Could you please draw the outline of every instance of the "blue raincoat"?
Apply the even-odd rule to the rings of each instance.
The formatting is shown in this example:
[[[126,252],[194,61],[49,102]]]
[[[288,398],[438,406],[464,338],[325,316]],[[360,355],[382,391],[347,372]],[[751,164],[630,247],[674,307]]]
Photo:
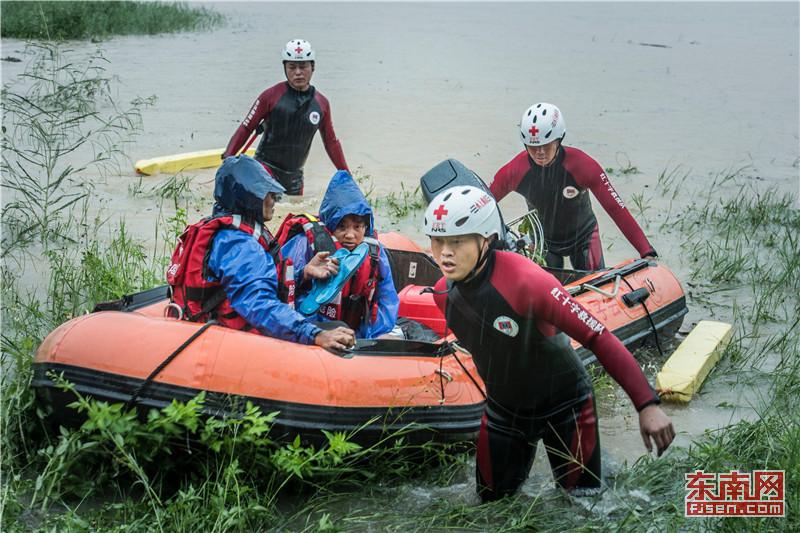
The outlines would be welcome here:
[[[322,330],[278,299],[277,272],[273,259],[252,236],[235,229],[224,229],[217,232],[211,243],[207,265],[209,272],[207,279],[221,284],[232,307],[250,324],[263,334],[281,339],[312,345],[316,336]],[[263,223],[262,202],[269,192],[283,193],[284,188],[268,175],[261,164],[246,156],[228,157],[216,174],[214,216],[241,214],[243,219],[251,223]]]
[[[375,236],[373,212],[365,197],[349,173],[345,171],[339,171],[332,177],[322,202],[319,214],[327,229],[332,232],[344,217],[351,214],[367,216],[369,221],[365,236]],[[393,282],[391,270],[385,250],[381,246],[379,270],[381,279],[376,289],[377,315],[375,323],[362,323],[356,332],[357,338],[373,338],[391,331],[396,324],[399,305],[399,299]],[[301,234],[288,241],[281,249],[282,257],[291,258],[295,267],[296,276],[301,279],[303,269],[312,256],[312,252],[305,235]],[[302,301],[310,286],[298,284],[298,303]],[[317,315],[316,319],[325,320],[322,315]]]

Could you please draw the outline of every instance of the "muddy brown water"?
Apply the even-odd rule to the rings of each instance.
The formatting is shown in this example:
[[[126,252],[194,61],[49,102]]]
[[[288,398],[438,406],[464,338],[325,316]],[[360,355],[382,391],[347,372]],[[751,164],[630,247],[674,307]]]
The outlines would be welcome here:
[[[644,214],[635,214],[663,259],[685,283],[691,270],[676,232],[657,232],[668,210],[667,199],[656,193],[657,175],[666,168],[690,169],[692,177],[672,204],[679,209],[716,172],[743,167],[758,184],[798,193],[798,3],[650,3],[424,4],[368,3],[338,4],[208,3],[228,18],[227,26],[212,32],[113,39],[102,44],[110,73],[119,77],[119,99],[156,95],[158,103],[144,112],[144,133],[126,150],[130,160],[224,146],[258,93],[283,78],[278,53],[288,38],[307,38],[317,50],[317,68],[313,82],[331,101],[335,127],[352,170],[373,177],[375,197],[418,185],[419,175],[446,157],[458,158],[487,181],[520,149],[517,126],[521,113],[536,100],[559,104],[567,121],[567,144],[581,148],[609,168],[638,167],[638,174],[612,173],[612,181],[630,207],[632,195],[644,193],[648,206]],[[665,408],[680,433],[676,443],[685,445],[702,432],[753,413],[750,404],[759,400],[757,390],[743,391],[722,379],[711,379],[689,406]],[[153,198],[135,197],[126,192],[140,181],[147,188],[164,177],[136,177],[131,166],[101,180],[91,175],[105,211],[125,218],[139,237],[152,242],[157,211]],[[634,460],[643,453],[635,413],[624,400],[621,406],[601,407],[601,438],[605,453],[618,462]],[[316,209],[333,169],[317,137],[306,167],[306,198],[290,200],[280,212]],[[704,317],[732,322],[731,300],[747,298],[743,293],[719,297],[707,306],[690,300],[684,331]],[[633,249],[596,204],[608,265],[632,256]],[[399,229],[424,244],[417,215],[397,222],[380,211],[379,230]],[[210,198],[213,170],[190,172],[198,198]],[[539,460],[526,490],[533,492],[550,479],[545,464]],[[500,203],[507,218],[524,212],[523,198],[513,195]],[[21,71],[25,63],[1,63],[4,84]],[[22,42],[3,40],[2,56],[21,56]],[[209,210],[211,201],[200,201],[189,217],[194,220]],[[83,52],[94,45],[72,42],[72,48]],[[450,495],[468,490],[456,485],[446,490]],[[719,194],[738,194],[729,188]]]

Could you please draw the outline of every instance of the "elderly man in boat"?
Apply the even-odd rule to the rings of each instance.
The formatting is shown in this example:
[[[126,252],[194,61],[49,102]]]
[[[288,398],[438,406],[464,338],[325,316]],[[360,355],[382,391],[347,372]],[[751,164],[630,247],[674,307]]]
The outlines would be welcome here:
[[[387,255],[377,238],[373,212],[366,198],[348,171],[339,171],[332,177],[322,201],[320,209],[320,218],[328,232],[336,239],[334,244],[343,260],[341,268],[350,268],[353,272],[342,272],[340,284],[324,294],[327,288],[318,282],[314,288],[307,280],[298,287],[298,309],[315,311],[320,321],[342,321],[355,331],[358,338],[373,338],[390,335],[395,338],[404,336],[397,324],[399,301]],[[282,247],[281,255],[292,260],[296,270],[307,270],[316,248],[310,240],[314,235],[310,232],[304,232],[292,238]]]
[[[172,301],[183,310],[183,318],[195,321],[217,320],[221,325],[242,330],[251,330],[280,339],[332,349],[345,349],[355,345],[354,332],[348,328],[334,325],[326,330],[325,325],[312,322],[278,298],[278,274],[272,247],[273,239],[264,224],[272,219],[275,205],[284,191],[283,187],[271,177],[261,164],[247,155],[226,158],[217,173],[214,193],[215,203],[212,215],[188,227],[180,237],[167,273],[167,279],[172,288]],[[338,273],[338,262],[329,260],[327,251],[311,257],[302,272],[306,279],[324,279]]]

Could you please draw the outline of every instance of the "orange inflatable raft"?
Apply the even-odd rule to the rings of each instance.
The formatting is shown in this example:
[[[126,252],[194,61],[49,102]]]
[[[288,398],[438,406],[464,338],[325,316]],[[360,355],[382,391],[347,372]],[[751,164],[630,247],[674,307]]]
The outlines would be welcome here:
[[[174,399],[185,401],[206,390],[205,411],[211,415],[233,415],[246,398],[266,412],[280,411],[271,434],[272,438],[320,437],[320,430],[352,432],[356,441],[375,442],[393,432],[405,432],[417,440],[463,441],[473,439],[478,431],[483,405],[482,384],[469,353],[441,342],[447,335],[445,321],[429,293],[421,294],[422,287],[433,285],[441,274],[432,259],[410,240],[394,232],[381,236],[391,263],[400,298],[400,316],[425,325],[435,333],[416,324],[420,340],[359,340],[355,348],[345,353],[333,353],[315,346],[307,346],[211,325],[156,374],[150,374],[203,325],[165,317],[167,288],[161,287],[98,305],[96,312],[70,320],[49,334],[36,353],[33,385],[42,398],[51,404],[57,422],[75,422],[77,415],[66,406],[74,399],[55,385],[51,373],[62,374],[82,394],[113,402],[128,402],[135,395],[135,404],[142,409],[163,407]],[[653,326],[665,336],[677,329],[687,311],[680,283],[665,266],[642,260],[634,260],[568,283],[566,288],[628,345],[635,345],[653,334]],[[592,360],[592,355],[581,348],[586,363]]]

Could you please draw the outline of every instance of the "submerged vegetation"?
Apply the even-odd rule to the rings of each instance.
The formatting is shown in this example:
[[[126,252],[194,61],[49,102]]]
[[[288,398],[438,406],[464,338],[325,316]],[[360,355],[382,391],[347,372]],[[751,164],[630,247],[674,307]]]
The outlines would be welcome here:
[[[211,28],[220,24],[223,19],[221,15],[203,7],[192,6],[179,2],[109,1],[87,2],[83,1],[3,1],[2,6],[1,32],[3,38],[40,39],[56,40],[105,38],[115,35],[153,34]]]
[[[69,215],[80,202],[87,200],[91,191],[89,185],[78,176],[82,171],[105,173],[117,164],[126,143],[141,126],[141,110],[154,102],[155,98],[136,99],[124,107],[117,106],[112,97],[112,78],[105,73],[106,59],[98,49],[80,64],[53,44],[31,44],[26,51],[34,58],[16,82],[3,87],[1,102],[4,117],[2,136],[2,159],[3,187],[13,194],[13,199],[3,204],[2,215],[4,228],[2,244],[4,255],[37,239],[46,247],[60,240],[68,239],[74,225]]]
[[[545,483],[537,491],[479,506],[473,499],[471,455],[436,445],[412,446],[398,434],[379,447],[361,448],[350,435],[325,433],[321,445],[273,442],[269,431],[275,415],[246,404],[238,406],[239,417],[211,418],[204,416],[205,395],[138,417],[122,405],[99,402],[77,395],[73,407],[86,421],[74,428],[50,428],[46,406],[35,401],[31,388],[33,354],[46,334],[65,320],[92,309],[94,304],[161,283],[169,246],[186,221],[191,186],[185,178],[170,177],[152,188],[135,187],[129,192],[166,203],[170,213],[160,216],[155,241],[146,246],[132,238],[123,219],[112,225],[94,205],[95,191],[74,179],[79,172],[99,172],[138,127],[138,106],[121,107],[99,97],[112,81],[84,66],[85,76],[71,91],[47,80],[67,68],[43,68],[37,94],[6,88],[2,99],[5,124],[14,125],[3,133],[3,262],[1,281],[3,307],[0,367],[1,432],[0,527],[5,531],[25,530],[206,531],[250,530],[339,531],[357,530],[422,531],[616,530],[631,531],[723,530],[794,531],[800,529],[800,330],[797,313],[800,284],[800,214],[789,197],[771,188],[758,188],[742,169],[711,176],[711,185],[689,192],[690,204],[677,195],[693,173],[683,168],[663,172],[656,191],[671,202],[660,231],[681,232],[682,251],[693,270],[689,298],[695,305],[724,294],[719,316],[735,323],[736,335],[710,380],[730,380],[742,387],[757,379],[763,398],[756,406],[758,416],[697,437],[687,449],[673,448],[661,459],[646,458],[609,476],[607,490],[598,497],[571,499]],[[683,513],[684,473],[699,469],[714,472],[778,469],[786,471],[786,519],[686,519]],[[401,218],[421,207],[418,191],[404,189],[379,203]],[[75,65],[55,47],[39,47],[39,60],[52,65]],[[614,402],[613,386],[605,373],[594,372],[600,402]],[[55,117],[78,109],[65,134]],[[43,114],[19,120],[34,110],[19,107],[35,98]],[[20,273],[41,267],[40,279],[26,279]],[[86,162],[75,165],[76,154],[88,154]],[[29,151],[33,141],[42,143],[36,155]],[[62,112],[46,107],[59,100]]]
[[[427,204],[422,193],[421,186],[417,186],[413,188],[406,188],[404,183],[400,182],[400,191],[392,191],[383,196],[376,196],[374,193],[375,185],[372,176],[366,175],[356,174],[355,179],[374,209],[384,212],[393,220],[401,219],[409,216],[425,208]]]

